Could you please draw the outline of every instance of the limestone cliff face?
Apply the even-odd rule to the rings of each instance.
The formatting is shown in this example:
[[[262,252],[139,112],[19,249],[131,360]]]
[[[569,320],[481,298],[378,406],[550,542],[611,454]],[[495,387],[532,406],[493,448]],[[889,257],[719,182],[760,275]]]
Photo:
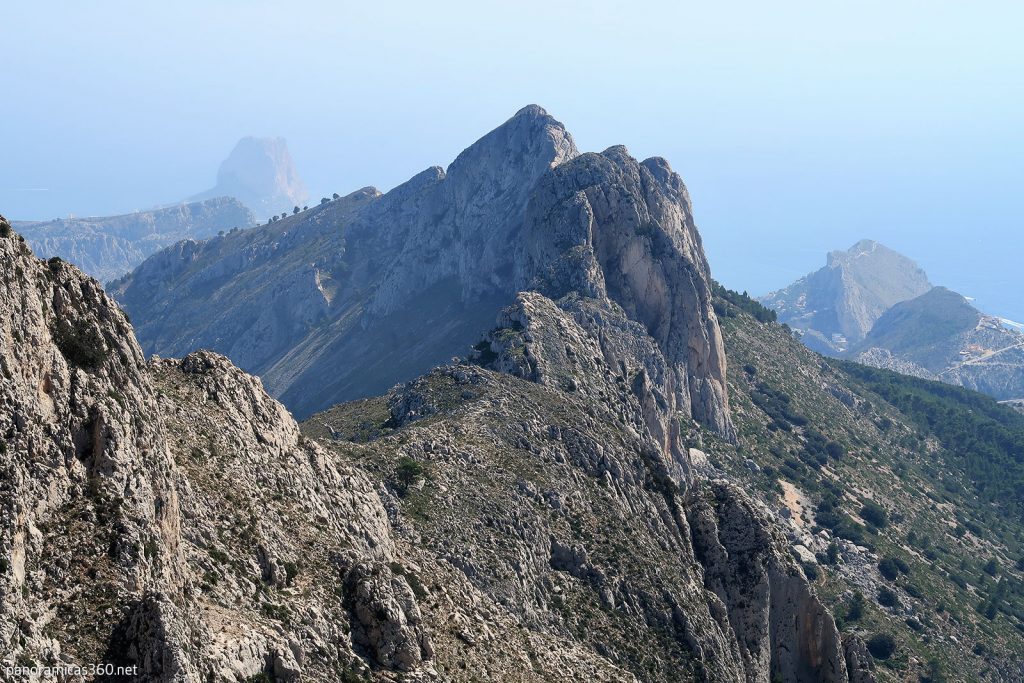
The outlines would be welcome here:
[[[668,370],[656,383],[669,402],[669,409],[702,422],[721,434],[732,436],[725,378],[726,361],[721,333],[711,303],[711,274],[693,218],[689,197],[682,181],[661,158],[638,162],[619,146],[600,154],[588,154],[561,165],[543,179],[532,197],[523,247],[525,255],[520,276],[525,288],[536,289],[556,299],[570,292],[616,304],[628,318],[641,324],[664,358]]]
[[[170,454],[164,444],[158,409],[146,376],[145,361],[125,317],[94,280],[84,278],[77,269],[59,260],[43,263],[32,256],[25,242],[0,218],[0,273],[4,281],[0,302],[0,428],[3,450],[0,498],[4,521],[0,536],[4,561],[0,571],[0,641],[9,653],[29,652],[51,662],[63,656],[103,655],[117,633],[133,632],[136,647],[153,674],[178,666],[167,654],[167,640],[175,638],[174,627],[161,624],[160,615],[182,588],[179,510]],[[106,609],[105,628],[97,631],[96,622]]]
[[[800,683],[848,681],[848,674],[844,649],[832,617],[813,593],[792,560],[778,551],[783,545],[782,538],[773,538],[773,527],[767,516],[726,483],[718,481],[692,495],[688,511],[696,554],[705,569],[704,581],[726,607],[741,650],[747,680],[768,683],[773,678]]]
[[[220,351],[264,379],[270,391],[301,417],[340,401],[380,393],[468,350],[503,307],[513,303],[521,290],[536,290],[555,301],[570,293],[592,299],[638,325],[636,345],[652,340],[666,367],[653,382],[666,401],[661,419],[667,424],[692,418],[731,438],[721,338],[710,302],[710,276],[684,185],[663,160],[633,161],[622,148],[581,156],[564,126],[539,107],[530,105],[468,148],[446,169],[430,168],[384,195],[365,190],[256,230],[199,243],[181,245],[156,256],[115,286],[115,294],[134,317],[145,351],[180,356],[200,347]]]

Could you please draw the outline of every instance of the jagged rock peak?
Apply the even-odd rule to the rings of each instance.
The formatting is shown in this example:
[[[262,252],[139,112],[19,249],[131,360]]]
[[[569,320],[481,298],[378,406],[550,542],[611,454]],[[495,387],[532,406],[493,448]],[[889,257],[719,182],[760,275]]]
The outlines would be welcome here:
[[[693,418],[730,437],[721,335],[710,301],[710,274],[684,184],[662,158],[637,162],[623,146],[581,156],[564,126],[541,108],[531,104],[466,148],[445,171],[433,166],[375,200],[342,214],[339,202],[288,218],[287,248],[250,250],[239,237],[230,251],[212,243],[201,248],[197,263],[168,274],[156,259],[140,268],[118,293],[136,320],[146,351],[178,356],[203,345],[226,353],[247,370],[261,375],[272,393],[303,417],[339,401],[377,393],[462,353],[491,325],[495,314],[525,291],[538,291],[555,302],[571,293],[593,299],[649,334],[670,369],[655,388],[669,397],[666,419]],[[191,298],[231,302],[213,316],[205,305],[183,305],[182,291]],[[303,255],[315,235],[318,261],[314,266]],[[418,331],[415,344],[396,342],[411,328]],[[151,294],[154,281],[167,305],[156,305]],[[273,288],[260,282],[274,272]],[[370,374],[360,368],[387,368]],[[255,321],[251,311],[266,311]]]
[[[671,368],[660,389],[670,397],[670,412],[680,411],[730,438],[733,434],[729,413],[725,376],[726,361],[721,333],[711,302],[711,276],[684,183],[663,160],[651,159],[639,164],[621,145],[599,154],[586,153],[560,165],[540,180],[528,206],[519,275],[520,289],[534,289],[556,300],[571,294],[612,302],[624,311],[628,319],[642,324]]]
[[[538,105],[530,105],[520,110],[506,122],[487,134],[460,154],[449,167],[448,174],[457,178],[464,175],[485,173],[472,187],[480,187],[491,181],[506,181],[499,186],[505,187],[507,182],[522,181],[518,174],[525,170],[533,170],[534,174],[573,158],[579,154],[572,137],[562,124]]]

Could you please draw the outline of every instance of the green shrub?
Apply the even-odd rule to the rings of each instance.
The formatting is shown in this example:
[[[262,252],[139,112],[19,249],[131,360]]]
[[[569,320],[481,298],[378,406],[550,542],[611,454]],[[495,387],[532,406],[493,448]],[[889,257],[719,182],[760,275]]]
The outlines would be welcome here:
[[[860,511],[860,516],[869,523],[880,529],[885,527],[888,523],[888,515],[885,509],[873,501],[866,501]]]
[[[865,598],[860,591],[856,591],[853,595],[846,609],[846,621],[857,621],[861,619],[863,615]]]
[[[97,328],[87,320],[73,323],[64,318],[58,317],[52,325],[51,333],[58,348],[66,359],[75,366],[88,370],[96,369],[105,363],[109,355],[102,335]]]
[[[887,587],[882,587],[878,592],[877,600],[879,604],[885,607],[894,608],[899,605],[899,600],[897,594],[892,590]]]
[[[837,442],[828,442],[826,448],[826,452],[829,458],[836,459],[842,458],[846,453],[845,448]]]
[[[216,562],[220,564],[225,565],[229,563],[230,559],[228,555],[224,552],[218,549],[208,549],[208,553],[211,558]]]
[[[837,564],[839,557],[839,547],[837,543],[831,542],[828,547],[826,553],[828,564],[833,565]]]
[[[299,572],[298,565],[294,562],[288,561],[284,563],[284,568],[286,576],[286,584],[289,586],[293,586],[295,578]]]
[[[875,635],[867,641],[867,646],[869,651],[874,658],[881,660],[887,660],[894,654],[897,648],[897,644],[895,639],[891,634],[885,633]]]
[[[409,457],[404,456],[400,459],[396,468],[395,475],[396,487],[400,495],[404,496],[415,483],[424,476],[425,470],[421,464]]]
[[[899,574],[899,571],[895,563],[891,557],[885,557],[878,564],[878,568],[881,575],[886,579],[890,581],[895,581]]]

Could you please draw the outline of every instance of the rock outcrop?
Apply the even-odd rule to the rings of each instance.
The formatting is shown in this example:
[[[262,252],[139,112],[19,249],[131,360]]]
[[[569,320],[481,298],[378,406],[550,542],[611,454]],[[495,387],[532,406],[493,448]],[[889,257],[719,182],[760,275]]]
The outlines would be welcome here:
[[[528,106],[463,152],[446,170],[431,168],[384,195],[369,188],[261,228],[200,243],[184,243],[153,257],[113,289],[132,316],[146,352],[178,356],[203,347],[223,352],[245,369],[261,375],[270,390],[301,418],[339,401],[375,395],[466,352],[520,291],[536,289],[554,302],[575,294],[602,307],[636,338],[618,345],[654,346],[665,368],[651,381],[666,403],[663,414],[696,420],[731,437],[721,335],[710,302],[710,275],[684,185],[663,160],[634,161],[622,147],[580,156],[566,128],[538,106]]]
[[[104,283],[125,275],[154,253],[184,239],[207,239],[222,231],[248,227],[256,223],[252,212],[235,199],[218,196],[210,199],[117,216],[61,219],[39,222],[15,222],[14,226],[29,242],[35,253],[44,258],[57,256],[69,261]]]
[[[305,433],[391,477],[397,535],[442,557],[492,600],[538,634],[569,633],[639,680],[772,681],[846,681],[846,663],[835,624],[788,553],[769,516],[735,487],[690,476],[661,447],[646,425],[641,398],[623,377],[603,379],[605,365],[596,342],[562,308],[536,293],[508,311],[508,317],[528,316],[519,338],[533,338],[525,352],[512,337],[489,361],[509,372],[498,373],[472,365],[445,366],[393,390],[387,397],[337,406],[308,420]],[[574,348],[567,358],[554,355],[555,348]],[[527,324],[543,318],[554,325],[546,328]]]
[[[233,197],[254,211],[259,218],[263,219],[280,212],[291,212],[294,206],[302,206],[309,198],[306,188],[297,171],[284,138],[260,138],[249,136],[241,139],[218,168],[216,187],[192,197],[189,201],[193,201],[222,196]]]
[[[741,651],[748,681],[784,680],[799,683],[848,681],[845,653],[832,617],[810,590],[802,573],[788,556],[780,554],[776,549],[783,546],[782,539],[773,538],[770,520],[725,482],[716,481],[694,493],[688,512],[697,557],[704,567],[704,583],[725,605]]]
[[[616,305],[628,319],[640,323],[664,359],[666,373],[656,381],[673,410],[691,416],[723,434],[731,434],[725,378],[725,356],[721,334],[711,303],[711,277],[685,185],[663,159],[653,158],[638,164],[623,147],[614,147],[601,154],[586,154],[561,165],[543,178],[531,200],[520,275],[521,289],[535,289],[555,299],[572,293]]]

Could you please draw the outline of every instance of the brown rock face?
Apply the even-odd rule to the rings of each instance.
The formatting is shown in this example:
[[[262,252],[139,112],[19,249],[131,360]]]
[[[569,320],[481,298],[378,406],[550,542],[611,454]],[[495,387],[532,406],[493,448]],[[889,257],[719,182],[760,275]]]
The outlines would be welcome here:
[[[59,259],[44,263],[34,258],[23,240],[0,218],[0,434],[3,457],[0,461],[1,556],[11,559],[0,567],[0,641],[50,661],[64,654],[91,662],[85,655],[100,655],[114,643],[129,637],[140,655],[149,658],[147,672],[157,679],[178,665],[160,656],[175,633],[159,616],[182,587],[179,509],[170,456],[164,444],[157,405],[146,377],[146,363],[125,317],[95,281]],[[104,609],[104,629],[95,626]],[[90,590],[83,590],[83,578],[88,578]]]

